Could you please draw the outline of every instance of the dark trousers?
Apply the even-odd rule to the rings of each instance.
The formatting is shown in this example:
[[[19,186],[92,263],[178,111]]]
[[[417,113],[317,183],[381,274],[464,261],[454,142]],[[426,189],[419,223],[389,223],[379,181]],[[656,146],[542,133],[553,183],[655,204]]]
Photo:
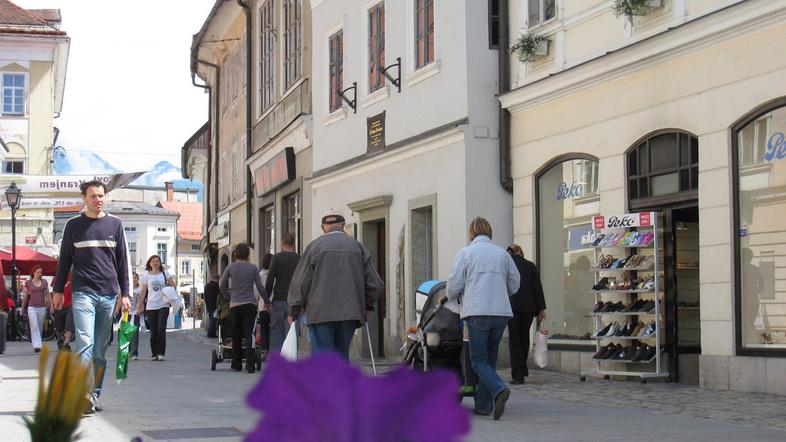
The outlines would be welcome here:
[[[129,351],[132,356],[138,356],[138,345],[140,330],[139,332],[140,321],[140,317],[137,315],[133,315],[133,324],[137,326],[137,330],[134,334],[130,344],[130,348]]]
[[[216,309],[207,309],[208,317],[207,338],[217,338],[216,330],[217,332],[217,326],[218,320],[214,316]]]
[[[513,379],[522,379],[530,374],[528,372],[527,362],[530,346],[530,330],[533,320],[537,316],[537,312],[513,311],[514,316],[508,321],[509,345],[511,372]]]
[[[244,339],[246,344],[245,352],[246,366],[248,371],[254,370],[255,366],[254,343],[253,335],[257,313],[257,306],[253,304],[244,304],[230,308],[230,315],[232,323],[232,368],[238,370],[242,369],[242,363],[243,355],[242,346]]]
[[[152,356],[165,356],[166,348],[166,327],[169,314],[169,307],[165,307],[155,310],[146,310],[146,315],[148,319],[150,328],[150,343]]]

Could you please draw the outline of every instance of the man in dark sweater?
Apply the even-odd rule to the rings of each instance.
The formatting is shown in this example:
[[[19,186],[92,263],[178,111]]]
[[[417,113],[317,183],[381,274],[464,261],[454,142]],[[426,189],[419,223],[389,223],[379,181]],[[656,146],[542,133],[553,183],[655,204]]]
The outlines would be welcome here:
[[[105,354],[111,334],[113,313],[129,310],[131,305],[129,295],[130,270],[124,228],[120,219],[103,211],[106,189],[104,182],[96,180],[83,183],[80,188],[84,205],[84,213],[68,220],[64,228],[59,261],[52,297],[54,309],[60,310],[64,302],[64,289],[69,271],[71,275],[72,299],[75,333],[74,349],[85,364],[93,362],[95,389],[90,395],[90,405],[84,413],[91,414],[102,410],[98,402],[106,369]]]
[[[513,244],[506,250],[510,253],[522,280],[519,289],[510,299],[514,316],[508,321],[509,341],[509,347],[512,377],[511,384],[523,385],[528,374],[527,360],[530,347],[530,330],[533,320],[537,316],[539,321],[545,320],[546,316],[545,312],[546,308],[544,295],[538,269],[535,264],[523,258],[523,252],[520,246]]]
[[[218,274],[214,274],[211,280],[205,285],[204,294],[205,305],[208,317],[208,321],[207,338],[217,338],[216,332],[217,320],[214,316],[216,310],[219,293],[219,284],[218,282],[220,277]]]
[[[286,335],[287,297],[292,276],[301,257],[295,252],[295,237],[290,232],[282,238],[282,251],[273,256],[265,284],[265,288],[268,293],[272,293],[272,303],[270,315],[271,325],[271,350],[280,351]]]

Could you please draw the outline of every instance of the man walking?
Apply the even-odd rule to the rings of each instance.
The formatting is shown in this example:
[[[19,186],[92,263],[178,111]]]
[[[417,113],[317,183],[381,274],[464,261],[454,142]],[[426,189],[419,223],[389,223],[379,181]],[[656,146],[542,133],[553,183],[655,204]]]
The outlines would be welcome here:
[[[331,211],[322,217],[321,224],[324,235],[311,242],[305,250],[297,266],[289,288],[288,301],[291,312],[289,323],[296,319],[303,310],[307,311],[308,333],[313,352],[334,351],[348,359],[350,346],[354,331],[364,323],[367,310],[371,312],[383,284],[376,270],[369,252],[362,244],[344,232],[345,220],[342,215]]]
[[[219,282],[220,276],[217,274],[213,274],[211,280],[205,285],[204,292],[205,305],[208,317],[208,321],[207,338],[217,338],[216,331],[217,320],[214,316],[216,310],[219,293]]]
[[[282,239],[282,251],[273,255],[265,284],[266,293],[272,293],[272,304],[270,313],[271,329],[270,333],[272,350],[280,352],[286,333],[287,297],[292,277],[300,259],[299,255],[295,251],[295,236],[288,232]]]
[[[538,321],[544,320],[546,307],[543,290],[538,270],[535,264],[524,258],[522,248],[514,244],[507,248],[521,277],[521,284],[519,289],[510,299],[513,316],[508,322],[510,363],[512,377],[511,384],[520,385],[525,383],[525,377],[529,375],[528,371],[527,362],[530,346],[530,330],[533,320],[537,315]]]
[[[98,399],[101,393],[106,366],[105,353],[110,339],[113,313],[121,310],[128,311],[131,305],[129,297],[129,267],[124,228],[120,219],[103,211],[106,192],[105,184],[97,180],[82,183],[80,188],[85,207],[84,213],[68,220],[64,228],[60,256],[53,296],[54,308],[58,310],[63,307],[64,299],[63,293],[69,271],[71,275],[72,307],[75,329],[74,349],[80,356],[84,364],[93,363],[95,388],[89,397],[91,404],[84,414],[91,414],[101,410]]]

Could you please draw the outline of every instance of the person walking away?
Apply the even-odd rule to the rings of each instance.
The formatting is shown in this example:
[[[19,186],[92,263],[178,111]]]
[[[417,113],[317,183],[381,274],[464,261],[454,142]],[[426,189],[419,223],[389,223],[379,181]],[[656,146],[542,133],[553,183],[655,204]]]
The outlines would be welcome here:
[[[350,346],[355,330],[366,322],[366,312],[374,310],[374,305],[383,284],[368,250],[359,242],[344,232],[345,218],[337,212],[330,211],[321,218],[321,227],[324,234],[313,241],[308,245],[299,261],[290,283],[288,294],[288,302],[290,310],[289,324],[296,320],[303,311],[307,311],[308,336],[313,352],[333,351],[348,359]]]
[[[271,317],[271,328],[270,333],[272,350],[281,351],[287,330],[287,298],[291,280],[301,256],[295,252],[295,238],[293,234],[287,232],[282,239],[282,251],[274,255],[272,259],[269,272],[265,281],[265,288],[267,292],[272,294]]]
[[[242,344],[245,340],[246,346],[245,356],[247,373],[255,373],[255,358],[253,334],[257,312],[257,303],[254,288],[255,285],[265,304],[269,304],[270,300],[261,280],[258,267],[254,264],[249,262],[250,249],[247,244],[241,243],[235,246],[234,252],[236,260],[225,269],[220,279],[219,286],[221,296],[230,299],[230,315],[232,323],[232,369],[236,371],[242,371]]]
[[[520,276],[512,259],[505,250],[491,242],[492,228],[488,221],[478,216],[469,225],[469,245],[461,250],[456,257],[447,282],[447,295],[449,299],[459,299],[462,304],[461,318],[466,321],[469,337],[469,354],[472,367],[479,379],[475,400],[474,413],[480,415],[493,414],[495,420],[500,419],[504,413],[505,405],[510,395],[510,390],[496,372],[496,365],[499,345],[509,318],[514,317],[508,298],[518,290],[520,283]]]
[[[152,254],[148,259],[145,266],[146,271],[140,279],[140,297],[137,307],[137,313],[140,317],[144,313],[149,321],[151,356],[151,361],[164,361],[166,350],[166,327],[169,314],[169,305],[164,298],[162,290],[166,285],[167,281],[166,274],[162,268],[160,257]]]
[[[525,383],[525,377],[529,376],[527,363],[530,346],[530,329],[534,318],[538,317],[538,322],[545,320],[546,316],[546,308],[545,299],[538,269],[534,263],[524,258],[522,248],[514,243],[507,250],[513,260],[520,275],[521,281],[520,288],[510,299],[513,316],[508,322],[510,363],[512,380],[511,384],[520,385]]]
[[[129,258],[123,225],[120,219],[103,211],[106,192],[106,185],[99,180],[85,181],[80,187],[81,194],[84,204],[84,213],[68,220],[64,228],[53,298],[54,310],[60,310],[64,303],[64,288],[67,277],[71,273],[72,297],[72,309],[76,334],[74,346],[84,364],[92,363],[95,371],[90,382],[94,387],[86,414],[92,414],[103,409],[98,400],[101,394],[104,375],[106,371],[106,351],[111,330],[113,313],[130,310],[129,292],[130,276]]]
[[[57,335],[57,341],[58,349],[67,351],[71,351],[71,344],[74,334],[74,325],[72,307],[72,293],[70,275],[69,273],[64,289],[64,298],[63,307],[59,310],[55,310],[53,314],[53,320]],[[53,300],[51,305],[55,306]],[[53,285],[56,283],[53,279]]]
[[[217,323],[216,312],[219,293],[219,286],[218,282],[220,277],[218,274],[213,274],[211,280],[205,285],[204,292],[205,306],[207,313],[208,320],[207,337],[210,338],[217,338],[216,331]]]
[[[43,327],[46,319],[47,312],[51,307],[49,295],[49,287],[47,281],[42,279],[43,271],[41,265],[36,265],[32,267],[31,278],[25,282],[23,288],[23,300],[22,311],[23,315],[27,315],[30,328],[30,337],[34,352],[41,352]]]
[[[139,336],[142,330],[142,323],[141,318],[138,312],[138,307],[141,290],[141,287],[139,275],[134,271],[132,275],[133,285],[133,295],[131,299],[131,315],[129,319],[133,324],[138,326],[136,331],[131,341],[129,350],[133,360],[138,360],[138,350]]]

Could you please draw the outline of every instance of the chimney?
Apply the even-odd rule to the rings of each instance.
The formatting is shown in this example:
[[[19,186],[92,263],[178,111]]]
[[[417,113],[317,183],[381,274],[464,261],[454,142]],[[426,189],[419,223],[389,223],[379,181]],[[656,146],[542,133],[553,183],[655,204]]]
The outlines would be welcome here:
[[[174,195],[173,182],[165,182],[166,192],[166,199],[168,202],[172,202],[173,200]]]

